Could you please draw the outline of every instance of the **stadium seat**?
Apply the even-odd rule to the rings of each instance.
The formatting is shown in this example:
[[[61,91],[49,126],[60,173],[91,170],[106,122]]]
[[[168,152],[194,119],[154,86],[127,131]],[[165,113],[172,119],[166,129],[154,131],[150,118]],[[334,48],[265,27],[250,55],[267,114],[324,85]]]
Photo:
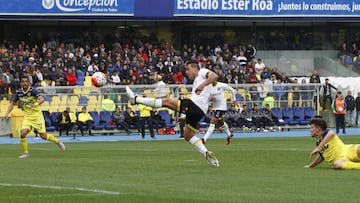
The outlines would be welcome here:
[[[315,118],[315,112],[313,107],[304,107],[304,116],[305,120],[310,120],[314,118]]]
[[[44,117],[46,130],[47,131],[52,132],[50,131],[55,131],[56,129],[55,121],[52,119],[51,114],[50,112],[46,111],[42,111]]]
[[[171,118],[168,110],[159,110],[159,114],[164,121],[165,119],[166,125],[166,127],[175,127],[176,125],[171,122]]]
[[[80,106],[87,106],[88,104],[88,100],[87,96],[80,96],[78,104]]]
[[[118,127],[115,125],[110,125],[110,121],[112,121],[111,116],[111,112],[107,111],[101,111],[100,114],[100,122],[104,125],[105,129],[115,129]]]
[[[280,111],[282,111],[283,119],[290,125],[295,125],[299,124],[299,121],[294,119],[294,116],[293,109],[289,107],[285,107]]]
[[[243,101],[243,96],[242,98],[241,94],[238,93],[234,96],[236,96],[236,101],[240,102]]]
[[[89,111],[88,113],[92,116],[93,120],[93,129],[95,130],[99,130],[104,129],[104,125],[101,123],[99,113],[96,111]]]
[[[273,107],[275,108],[272,108],[272,111],[277,118],[278,116],[279,121],[279,125],[285,125],[289,123],[283,119],[283,114],[282,116],[281,108],[277,107]]]
[[[298,121],[300,125],[307,125],[311,122],[310,121],[305,119],[304,110],[304,108],[300,107],[293,107],[293,109],[294,119]]]

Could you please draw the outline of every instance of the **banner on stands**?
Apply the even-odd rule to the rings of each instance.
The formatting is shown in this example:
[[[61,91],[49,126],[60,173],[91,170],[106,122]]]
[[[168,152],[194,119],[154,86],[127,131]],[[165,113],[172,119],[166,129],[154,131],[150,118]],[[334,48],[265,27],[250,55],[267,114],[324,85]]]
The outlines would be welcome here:
[[[47,16],[84,16],[134,16],[134,0],[12,0],[10,1],[3,1],[0,5],[0,15],[26,15],[30,16],[32,15],[36,16],[40,15]]]
[[[282,0],[175,0],[174,7],[174,16],[188,16],[229,17],[332,17],[336,16],[343,17],[360,17],[360,2],[357,0]]]

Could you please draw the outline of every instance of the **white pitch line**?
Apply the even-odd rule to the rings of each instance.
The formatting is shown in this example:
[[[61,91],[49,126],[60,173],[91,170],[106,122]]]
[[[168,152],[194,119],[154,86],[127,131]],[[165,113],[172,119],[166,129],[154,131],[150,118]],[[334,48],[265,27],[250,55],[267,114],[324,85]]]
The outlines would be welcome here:
[[[52,186],[41,185],[29,184],[14,184],[4,183],[0,183],[0,186],[13,187],[22,187],[41,188],[49,189],[62,190],[71,190],[88,192],[104,194],[111,195],[118,195],[122,194],[120,192],[108,191],[106,190],[90,189],[78,187],[70,187]]]

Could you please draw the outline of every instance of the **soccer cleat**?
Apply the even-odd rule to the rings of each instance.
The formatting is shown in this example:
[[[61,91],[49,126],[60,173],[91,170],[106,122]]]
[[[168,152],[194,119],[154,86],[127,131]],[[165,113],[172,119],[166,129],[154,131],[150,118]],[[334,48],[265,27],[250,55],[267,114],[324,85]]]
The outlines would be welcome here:
[[[226,145],[229,145],[231,142],[231,138],[235,137],[234,136],[231,132],[230,136],[228,136],[226,141]]]
[[[206,158],[209,163],[213,166],[215,167],[219,167],[220,166],[219,162],[216,157],[214,153],[210,151],[207,151],[206,154]]]
[[[17,158],[20,158],[21,159],[30,157],[30,154],[29,153],[25,153],[21,155]]]
[[[206,142],[204,138],[201,138],[201,141],[204,145]]]
[[[65,146],[61,140],[59,140],[57,144],[59,148],[61,151],[65,151]]]
[[[228,137],[227,136],[226,145],[229,145],[231,143],[231,139],[232,138]]]
[[[136,96],[133,91],[128,87],[130,86],[126,86],[126,92],[129,98],[130,102],[132,105],[136,104],[136,102],[135,99],[136,101]]]

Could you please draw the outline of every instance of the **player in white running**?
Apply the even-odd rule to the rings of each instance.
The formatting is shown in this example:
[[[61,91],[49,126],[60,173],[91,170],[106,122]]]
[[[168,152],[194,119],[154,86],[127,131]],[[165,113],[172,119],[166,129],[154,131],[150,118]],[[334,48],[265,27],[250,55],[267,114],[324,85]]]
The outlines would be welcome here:
[[[211,95],[210,100],[212,103],[212,110],[214,114],[210,121],[210,124],[207,130],[207,131],[202,139],[202,141],[205,145],[205,143],[214,131],[215,127],[216,124],[220,124],[222,128],[225,132],[227,135],[226,145],[229,145],[231,143],[231,139],[234,135],[231,133],[227,124],[224,120],[224,116],[227,110],[227,103],[225,95],[225,91],[227,90],[231,91],[232,99],[235,105],[237,105],[236,98],[236,92],[232,87],[225,83],[224,83],[216,81],[212,84],[211,89]]]
[[[219,162],[215,156],[213,152],[207,150],[207,149],[200,139],[195,134],[199,122],[204,115],[207,110],[209,101],[210,93],[211,86],[208,86],[218,79],[218,75],[209,70],[204,68],[200,69],[197,61],[191,60],[186,63],[186,73],[189,78],[194,80],[190,99],[182,98],[177,99],[173,98],[164,98],[160,99],[141,97],[137,97],[128,86],[125,88],[131,103],[138,104],[142,104],[157,108],[162,107],[166,107],[175,111],[183,113],[186,115],[185,120],[184,135],[184,139],[194,145],[197,151],[204,155],[207,160],[212,166],[219,167]]]

